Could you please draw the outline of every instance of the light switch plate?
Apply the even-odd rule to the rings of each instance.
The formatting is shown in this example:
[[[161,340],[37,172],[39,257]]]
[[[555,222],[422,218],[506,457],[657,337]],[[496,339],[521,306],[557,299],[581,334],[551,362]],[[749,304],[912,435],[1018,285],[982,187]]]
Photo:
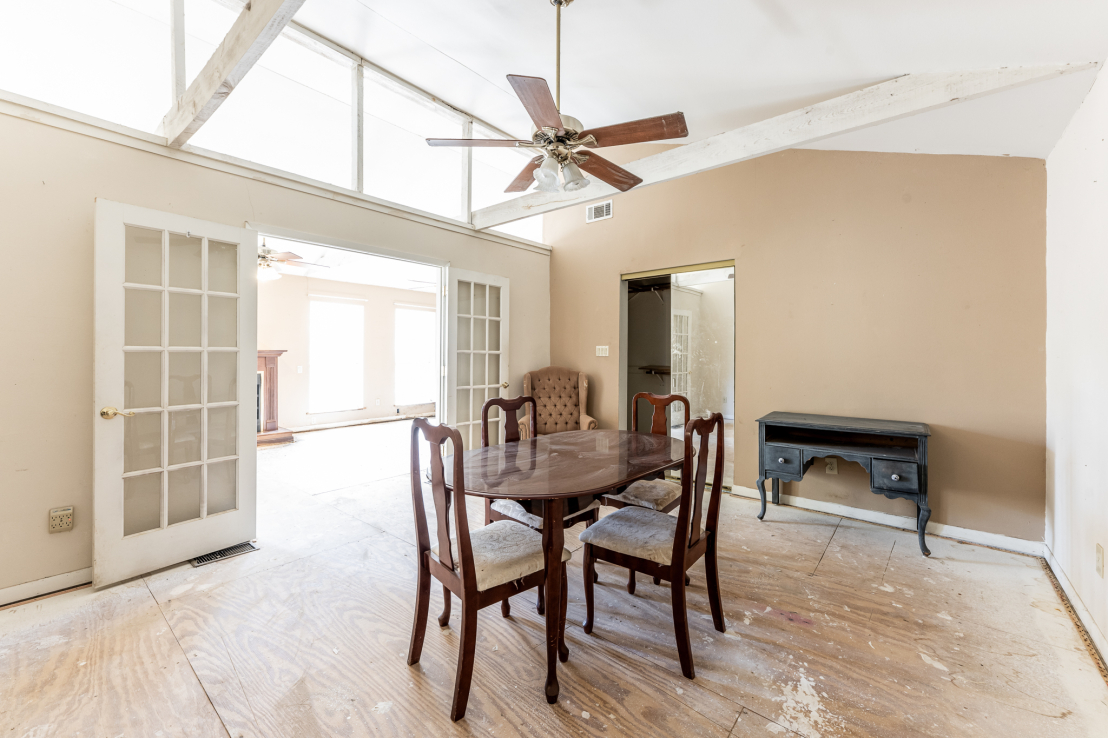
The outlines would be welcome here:
[[[825,459],[826,463],[826,468],[825,470],[827,474],[832,474],[837,475],[837,459],[833,458]]]
[[[596,356],[602,356],[604,357],[609,356],[609,346],[596,346]]]
[[[1104,551],[1101,544],[1096,544],[1096,572],[1102,579],[1104,576]]]
[[[74,508],[71,505],[66,507],[57,508],[49,510],[49,533],[55,533],[73,529]]]

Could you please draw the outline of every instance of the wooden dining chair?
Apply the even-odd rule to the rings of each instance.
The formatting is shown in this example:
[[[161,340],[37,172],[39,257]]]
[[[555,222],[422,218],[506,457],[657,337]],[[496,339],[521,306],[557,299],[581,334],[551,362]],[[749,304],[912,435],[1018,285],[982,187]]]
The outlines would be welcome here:
[[[676,508],[680,502],[681,484],[659,477],[658,478],[638,480],[616,494],[603,497],[603,505],[620,508],[631,505],[667,513]],[[637,431],[639,427],[638,407],[640,398],[653,405],[650,434],[669,436],[669,426],[666,413],[667,408],[675,402],[683,403],[686,423],[690,418],[690,404],[686,397],[677,394],[661,395],[643,392],[634,395],[632,407],[632,430]],[[627,591],[633,594],[636,586],[634,569],[628,572]],[[655,576],[654,585],[660,584],[660,580]],[[686,578],[686,585],[692,581]]]
[[[500,407],[504,425],[504,443],[518,442],[524,437],[531,439],[537,438],[537,404],[535,398],[528,396],[521,396],[513,399],[492,398],[484,403],[481,413],[481,437],[482,447],[490,446],[489,412],[494,407]],[[519,502],[509,499],[492,500],[485,498],[485,525],[500,520],[509,520],[522,523],[541,533],[543,525],[542,517],[527,511]],[[565,515],[563,519],[563,528],[569,528],[584,520],[587,527],[597,521],[601,504],[598,499],[582,509]],[[521,408],[526,408],[524,418],[529,427],[525,436],[521,431],[517,412]],[[545,605],[544,591],[540,588],[537,606],[537,614],[544,615]]]
[[[721,414],[715,413],[706,419],[695,418],[686,424],[679,510],[677,517],[641,506],[628,506],[615,511],[582,533],[579,539],[584,543],[582,560],[587,618],[582,625],[586,634],[592,633],[594,617],[593,572],[597,559],[648,574],[670,582],[675,635],[683,675],[690,679],[695,678],[685,600],[685,577],[688,569],[703,556],[705,560],[708,595],[714,626],[719,633],[726,630],[719,589],[717,556],[718,524],[723,472],[724,423]],[[710,441],[713,433],[717,434],[713,481],[703,530],[701,526]],[[699,448],[694,448],[694,436],[699,442]]]
[[[517,522],[499,521],[473,531],[469,530],[466,511],[462,438],[458,431],[445,425],[433,425],[423,418],[413,420],[411,436],[411,480],[418,555],[417,597],[407,664],[419,663],[426,630],[431,578],[439,580],[443,585],[444,609],[438,624],[445,627],[449,622],[452,593],[461,599],[461,627],[457,668],[450,717],[455,722],[464,716],[468,699],[474,662],[478,611],[497,602],[506,603],[509,597],[532,588],[545,586],[545,559],[541,534]],[[419,448],[421,434],[430,445],[431,489],[437,527],[437,544],[431,547],[424,504]],[[453,492],[446,491],[442,446],[448,439],[453,442]],[[563,593],[559,629],[559,655],[564,662],[569,655],[564,640],[566,599]],[[562,576],[565,593],[566,563],[572,554],[563,548],[561,570],[553,575]],[[454,536],[450,535],[451,507],[454,511]],[[502,605],[502,614],[507,618],[508,610]]]

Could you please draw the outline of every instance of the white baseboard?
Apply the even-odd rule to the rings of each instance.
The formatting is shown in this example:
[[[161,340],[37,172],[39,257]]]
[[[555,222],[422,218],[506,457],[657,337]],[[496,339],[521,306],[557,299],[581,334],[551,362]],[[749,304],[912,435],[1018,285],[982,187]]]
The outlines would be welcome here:
[[[92,582],[92,567],[82,569],[0,589],[0,606],[39,596],[60,590]]]
[[[938,523],[930,522],[927,527],[927,533],[965,542],[984,545],[1028,555],[1043,557],[1046,547],[1042,541],[1030,541],[1013,537]],[[911,531],[916,531],[916,519],[828,502],[781,494],[781,502],[791,506]],[[756,489],[734,486],[731,491],[737,495],[759,499],[759,494]],[[770,493],[767,489],[767,507]]]
[[[1044,557],[1070,602],[1076,615],[1081,622],[1103,659],[1108,659],[1108,640],[1094,621],[1091,614],[1085,606],[1049,546],[1044,545],[1045,555]]]

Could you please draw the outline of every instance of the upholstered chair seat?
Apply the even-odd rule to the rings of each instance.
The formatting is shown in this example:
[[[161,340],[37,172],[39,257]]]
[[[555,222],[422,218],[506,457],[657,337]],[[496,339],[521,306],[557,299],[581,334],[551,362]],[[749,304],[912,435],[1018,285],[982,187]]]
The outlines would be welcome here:
[[[640,480],[633,483],[622,492],[615,495],[608,495],[609,499],[652,510],[661,511],[667,510],[681,496],[681,487],[678,483],[662,479],[655,480]]]
[[[492,502],[491,508],[495,511],[536,529],[542,529],[542,518],[529,512],[517,500],[501,499]],[[564,516],[563,521],[569,521],[584,515],[602,506],[599,500],[595,500],[584,508]],[[681,490],[678,486],[678,496]],[[593,516],[586,516],[591,520]],[[584,520],[585,516],[580,518]]]
[[[677,523],[677,517],[640,507],[627,507],[616,510],[582,532],[579,538],[582,542],[620,553],[648,560],[666,566],[671,565],[673,544]]]
[[[519,523],[501,520],[469,532],[478,591],[483,591],[543,570],[545,566],[541,534]],[[451,537],[451,548],[455,572],[460,562],[456,538]],[[569,561],[571,554],[568,549],[562,549],[562,563]],[[437,543],[430,552],[438,558],[439,547]]]
[[[578,430],[592,430],[598,427],[597,421],[587,414],[588,382],[587,375],[568,368],[551,366],[524,375],[524,396],[531,396],[536,400],[537,431],[539,435]],[[525,438],[529,437],[529,416],[524,416],[520,423]]]

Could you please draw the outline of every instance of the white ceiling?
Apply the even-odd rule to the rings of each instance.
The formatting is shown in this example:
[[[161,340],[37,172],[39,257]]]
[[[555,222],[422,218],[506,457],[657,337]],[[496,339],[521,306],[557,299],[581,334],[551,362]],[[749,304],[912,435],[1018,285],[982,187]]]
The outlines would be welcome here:
[[[686,114],[693,141],[907,73],[1102,60],[1108,52],[1108,2],[1101,0],[657,0],[578,0],[563,12],[563,110],[593,127],[681,110]],[[527,133],[530,123],[504,78],[509,73],[543,76],[553,81],[554,10],[547,0],[307,0],[296,20],[449,102],[518,136]],[[1094,73],[1081,73],[821,142],[812,148],[1030,156],[1045,157],[1091,85]]]
[[[349,283],[387,287],[423,292],[435,292],[441,272],[439,268],[422,264],[303,242],[288,240],[267,236],[264,243],[267,247],[278,252],[291,251],[313,266],[281,265],[278,269],[279,273]]]

